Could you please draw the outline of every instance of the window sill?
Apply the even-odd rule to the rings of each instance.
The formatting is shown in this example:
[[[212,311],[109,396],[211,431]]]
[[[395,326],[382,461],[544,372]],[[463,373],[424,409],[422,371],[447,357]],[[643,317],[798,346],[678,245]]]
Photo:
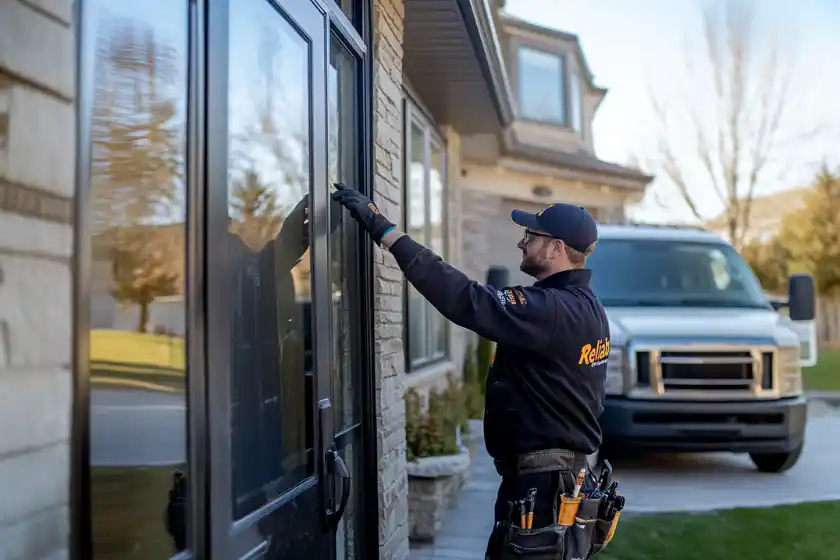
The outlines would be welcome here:
[[[404,389],[421,387],[436,381],[438,378],[443,377],[450,373],[457,373],[458,369],[457,365],[449,359],[444,359],[440,361],[407,373],[404,380]]]

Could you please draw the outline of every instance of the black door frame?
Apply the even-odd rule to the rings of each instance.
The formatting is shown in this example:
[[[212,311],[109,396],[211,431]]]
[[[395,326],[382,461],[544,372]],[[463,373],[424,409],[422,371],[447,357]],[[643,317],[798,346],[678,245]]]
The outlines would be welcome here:
[[[206,114],[208,99],[221,84],[208,82],[208,59],[211,49],[228,49],[227,41],[208,41],[209,6],[218,0],[188,0],[189,18],[189,45],[187,175],[188,202],[187,289],[188,440],[190,488],[188,530],[189,549],[176,558],[213,558],[208,501],[211,493],[209,451],[206,327],[207,311],[205,301],[207,266],[204,242],[207,233],[205,215],[210,210],[204,189],[211,174],[206,168],[208,143],[227,135],[211,128],[198,116]],[[74,255],[72,260],[73,280],[73,395],[71,411],[70,496],[70,556],[75,560],[91,559],[90,438],[90,393],[89,362],[91,233],[90,190],[92,90],[93,68],[92,39],[86,32],[90,22],[84,0],[75,2],[75,48],[78,67],[76,87],[76,143]],[[361,230],[358,238],[361,345],[354,354],[353,367],[362,373],[362,494],[359,498],[364,530],[364,558],[378,553],[378,496],[377,489],[378,471],[374,325],[374,247]],[[372,50],[373,0],[356,0],[351,18],[359,25],[355,26],[332,0],[313,0],[328,14],[327,49],[331,33],[337,34],[360,62],[357,98],[359,105],[360,182],[358,189],[373,199],[373,54]]]
[[[332,443],[332,417],[324,418],[318,404],[330,398],[330,350],[329,339],[330,297],[327,273],[329,265],[327,162],[328,158],[326,137],[327,115],[326,69],[328,48],[325,33],[326,18],[320,6],[311,0],[248,0],[262,3],[275,14],[278,27],[285,21],[310,42],[311,67],[306,68],[309,79],[309,170],[310,192],[311,328],[313,360],[313,401],[307,404],[314,423],[313,461],[314,472],[300,483],[239,520],[234,517],[231,500],[233,493],[231,471],[233,457],[232,440],[228,435],[231,424],[231,379],[234,373],[231,363],[232,301],[231,252],[226,250],[228,234],[229,113],[232,102],[230,98],[230,7],[236,0],[211,0],[208,4],[206,26],[208,39],[206,64],[207,94],[204,118],[207,127],[204,193],[206,208],[205,246],[220,248],[209,252],[203,264],[206,275],[206,357],[205,378],[207,382],[206,419],[208,442],[208,509],[209,546],[212,552],[225,551],[225,559],[262,558],[268,547],[267,535],[257,535],[259,523],[300,495],[306,494],[308,506],[312,496],[325,497],[330,487],[324,458],[327,447]]]

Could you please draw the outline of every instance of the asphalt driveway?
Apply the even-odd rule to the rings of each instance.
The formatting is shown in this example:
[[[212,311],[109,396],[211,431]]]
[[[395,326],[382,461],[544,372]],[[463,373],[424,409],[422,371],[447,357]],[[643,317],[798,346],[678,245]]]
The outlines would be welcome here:
[[[134,389],[108,389],[95,387],[91,393],[91,465],[96,466],[110,466],[114,467],[170,465],[184,463],[187,455],[186,422],[186,409],[184,395],[180,394]]]
[[[758,472],[746,455],[718,454],[651,454],[614,462],[614,466],[622,491],[628,498],[628,510],[640,512],[684,511],[704,511],[739,506],[764,506],[825,500],[840,500],[840,457],[840,409],[813,400],[810,404],[805,448],[799,461],[791,470],[781,474],[767,474]]]

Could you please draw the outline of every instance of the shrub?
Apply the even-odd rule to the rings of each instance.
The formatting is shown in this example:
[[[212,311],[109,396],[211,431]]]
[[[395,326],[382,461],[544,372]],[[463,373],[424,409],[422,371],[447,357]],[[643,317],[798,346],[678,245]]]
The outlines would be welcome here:
[[[482,397],[484,397],[486,386],[486,381],[489,370],[492,364],[495,347],[494,343],[489,340],[483,338],[479,338],[477,354],[477,362],[479,383]]]
[[[467,343],[463,367],[463,383],[462,387],[463,393],[465,411],[468,419],[482,419],[484,410],[483,389],[478,371],[478,365],[476,359],[476,348],[473,342],[471,341]]]
[[[422,410],[422,399],[415,389],[409,389],[405,395],[406,419],[406,453],[408,461],[423,457],[455,454],[459,452],[457,441],[457,429],[465,424],[467,419],[462,388],[455,376],[449,375],[445,391],[434,390],[429,391],[427,411]]]

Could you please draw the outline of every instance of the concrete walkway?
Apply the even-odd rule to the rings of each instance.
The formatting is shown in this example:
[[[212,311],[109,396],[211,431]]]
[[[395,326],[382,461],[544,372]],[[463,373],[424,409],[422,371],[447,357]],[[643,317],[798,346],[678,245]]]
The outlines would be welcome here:
[[[493,512],[499,480],[491,459],[485,449],[483,437],[477,437],[466,444],[473,450],[471,476],[460,493],[456,506],[447,513],[444,525],[436,537],[434,544],[411,543],[410,560],[448,559],[453,560],[483,560],[488,538],[493,527]],[[481,422],[471,422],[471,433],[481,434],[482,427]]]

